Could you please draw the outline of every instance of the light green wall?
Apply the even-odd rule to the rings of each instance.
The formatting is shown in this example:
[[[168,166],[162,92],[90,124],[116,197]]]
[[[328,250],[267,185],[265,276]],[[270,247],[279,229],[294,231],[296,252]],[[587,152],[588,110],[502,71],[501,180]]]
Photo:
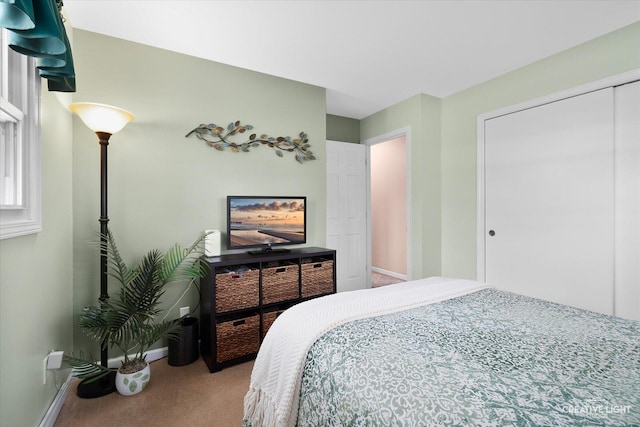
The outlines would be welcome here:
[[[326,134],[324,89],[314,87],[76,30],[73,44],[79,85],[74,99],[119,105],[136,113],[136,120],[113,138],[109,150],[110,218],[125,258],[135,259],[151,247],[166,248],[175,242],[188,244],[205,228],[224,228],[224,196],[228,194],[307,194],[311,214],[309,244],[324,245],[325,147]],[[93,246],[99,226],[99,149],[95,136],[65,109],[70,96],[42,92],[42,172],[43,232],[0,242],[0,426],[37,426],[63,380],[50,374],[47,385],[42,386],[42,361],[51,348],[67,349],[73,345],[71,312],[95,300],[98,291],[97,254]],[[640,67],[640,22],[442,100],[420,94],[360,121],[362,141],[406,126],[411,128],[412,276],[416,278],[437,274],[475,278],[476,152],[476,116],[482,113]],[[319,160],[300,166],[288,156],[280,160],[263,146],[250,153],[217,152],[194,138],[184,139],[184,134],[202,121],[224,123],[236,120],[255,125],[256,131],[278,136],[306,130]],[[191,293],[184,302],[194,306],[197,297]],[[178,293],[172,289],[166,299]]]
[[[476,121],[479,114],[553,93],[640,67],[640,22],[632,25],[514,71],[446,98],[442,102],[442,275],[476,279],[476,205],[477,201],[476,176]]]
[[[409,244],[411,249],[410,274],[411,279],[439,275],[441,262],[440,255],[441,238],[440,229],[441,196],[440,191],[440,99],[428,95],[420,94],[361,120],[360,137],[362,141],[373,138],[404,128],[409,128],[410,181],[409,185],[411,209]]]
[[[46,91],[46,80],[42,94],[41,165],[43,229],[40,233],[0,240],[0,426],[33,426],[38,425],[62,383],[66,378],[62,372],[52,372],[48,374],[47,384],[43,385],[43,360],[51,349],[72,349],[72,343],[72,208],[71,182],[72,178],[72,158],[71,118],[65,107],[70,99],[70,95],[55,95]]]
[[[306,195],[308,204],[308,246],[325,245],[325,172],[326,108],[325,89],[75,29],[74,54],[79,85],[74,101],[90,101],[116,105],[135,113],[135,120],[111,138],[109,146],[109,209],[110,225],[125,260],[135,261],[150,249],[167,249],[176,242],[187,246],[206,229],[226,230],[226,195]],[[73,151],[74,241],[74,307],[76,312],[86,305],[96,301],[99,287],[98,254],[91,242],[97,239],[99,208],[99,149],[96,136],[75,118]],[[194,136],[185,139],[185,134],[201,123],[214,123],[225,126],[236,120],[253,125],[255,133],[273,136],[297,136],[300,131],[306,131],[317,160],[299,164],[289,152],[278,158],[270,147],[261,146],[246,153],[221,152],[207,146]],[[193,288],[169,316],[178,318],[178,307],[186,305],[196,308],[199,294]],[[176,300],[182,288],[177,286],[169,289],[163,299],[169,303]],[[88,345],[85,336],[76,331],[76,348]],[[248,133],[238,135],[248,139]]]
[[[326,124],[327,140],[336,141],[356,143],[360,143],[360,121],[356,119],[327,114],[326,119]]]
[[[640,67],[640,22],[629,26],[443,99],[434,98],[427,95],[417,95],[361,120],[361,140],[373,138],[404,127],[411,128],[411,247],[412,279],[440,274],[466,278],[476,278],[476,121],[479,114],[563,90]]]

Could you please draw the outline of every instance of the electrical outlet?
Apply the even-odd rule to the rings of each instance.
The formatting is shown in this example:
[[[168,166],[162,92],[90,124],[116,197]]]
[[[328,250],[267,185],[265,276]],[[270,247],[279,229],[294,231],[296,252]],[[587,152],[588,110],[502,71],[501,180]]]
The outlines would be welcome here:
[[[63,351],[52,351],[48,356],[47,365],[47,369],[51,370],[52,369],[60,369],[62,366],[63,357],[64,353]]]
[[[47,370],[58,369],[62,368],[62,364],[64,352],[62,351],[53,351],[47,355],[43,360],[43,385],[46,385],[47,381]]]
[[[181,307],[179,311],[180,315],[181,318],[189,315],[190,311],[190,307],[188,306],[184,306],[186,307]]]

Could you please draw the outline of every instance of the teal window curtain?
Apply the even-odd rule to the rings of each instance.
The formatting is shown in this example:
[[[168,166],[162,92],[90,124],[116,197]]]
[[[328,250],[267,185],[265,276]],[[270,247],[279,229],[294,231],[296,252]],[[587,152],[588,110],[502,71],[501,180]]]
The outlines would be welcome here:
[[[60,10],[62,6],[62,0],[0,0],[0,27],[7,28],[9,35],[9,46],[14,50],[22,54],[35,57],[40,76],[48,80],[48,87],[49,91],[75,92],[76,88],[75,79],[75,73],[71,49],[63,23]]]

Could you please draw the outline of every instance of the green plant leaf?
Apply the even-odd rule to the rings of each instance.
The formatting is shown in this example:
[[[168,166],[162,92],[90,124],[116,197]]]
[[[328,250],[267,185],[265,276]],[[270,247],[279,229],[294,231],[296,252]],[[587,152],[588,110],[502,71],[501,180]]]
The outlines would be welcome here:
[[[178,319],[156,323],[156,317],[162,312],[159,305],[167,283],[193,280],[206,274],[208,265],[200,260],[200,256],[204,251],[204,233],[187,249],[176,245],[163,254],[160,250],[150,250],[134,268],[128,268],[121,257],[112,234],[108,231],[105,235],[106,243],[100,243],[107,251],[109,265],[111,269],[111,276],[121,281],[119,291],[108,300],[100,302],[99,306],[90,306],[83,309],[76,317],[76,323],[87,336],[103,344],[103,347],[116,346],[124,353],[123,366],[139,360],[144,361],[144,352],[158,340],[175,335],[179,328]],[[76,361],[77,373],[87,376],[96,374],[106,375],[101,369],[84,361]],[[136,354],[132,359],[127,353],[132,347],[136,349]]]
[[[67,366],[71,367],[73,376],[84,380],[87,384],[98,380],[109,374],[112,370],[109,369],[93,361],[94,359],[90,357],[86,359],[82,353],[78,356],[72,354],[68,354],[65,352],[63,356],[63,363]]]

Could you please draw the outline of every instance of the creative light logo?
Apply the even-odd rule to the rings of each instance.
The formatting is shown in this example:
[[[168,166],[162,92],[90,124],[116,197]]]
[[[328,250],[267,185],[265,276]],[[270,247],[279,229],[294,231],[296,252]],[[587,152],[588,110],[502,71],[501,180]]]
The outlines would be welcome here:
[[[567,405],[562,407],[562,410],[571,414],[594,418],[605,418],[611,415],[615,415],[628,414],[632,412],[632,406],[628,405],[619,405],[593,400],[587,400],[584,404],[576,405]]]

